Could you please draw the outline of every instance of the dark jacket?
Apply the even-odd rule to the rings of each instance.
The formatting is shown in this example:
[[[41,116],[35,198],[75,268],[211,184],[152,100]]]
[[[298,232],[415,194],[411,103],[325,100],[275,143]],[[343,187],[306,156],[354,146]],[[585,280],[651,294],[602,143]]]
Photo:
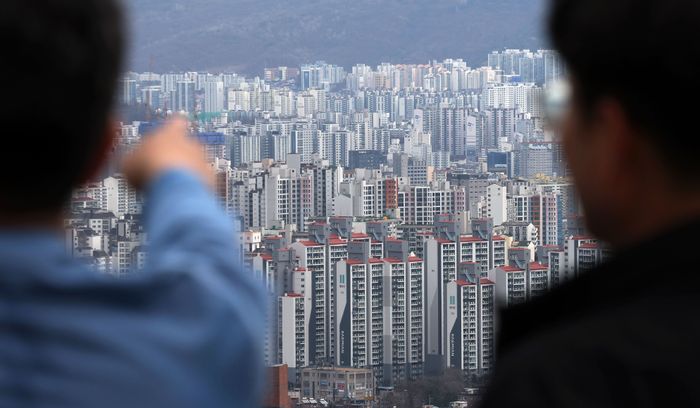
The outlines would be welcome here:
[[[589,272],[542,297],[507,310],[502,313],[496,371],[480,407],[533,407],[552,406],[585,407],[656,406],[661,407],[700,406],[700,247],[697,238],[700,224],[699,220],[672,230],[636,247],[619,253],[609,262]]]

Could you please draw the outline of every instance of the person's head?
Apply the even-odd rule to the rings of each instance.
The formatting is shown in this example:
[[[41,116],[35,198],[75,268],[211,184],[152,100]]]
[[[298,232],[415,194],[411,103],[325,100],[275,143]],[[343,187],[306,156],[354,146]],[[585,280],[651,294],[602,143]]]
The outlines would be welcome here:
[[[0,218],[9,220],[59,212],[69,197],[72,189],[92,176],[101,165],[113,137],[110,118],[116,83],[121,67],[123,48],[123,36],[121,10],[116,0],[5,0],[0,7],[0,37],[3,43],[0,70],[4,102],[0,111],[2,157],[0,161]]]
[[[700,159],[696,145],[697,108],[694,99],[700,89],[696,71],[700,65],[700,55],[694,42],[700,37],[700,3],[696,0],[552,0],[549,29],[553,45],[566,62],[572,86],[571,104],[562,125],[563,141],[592,232],[616,245],[627,245],[625,236],[637,227],[665,217],[670,222],[674,215],[687,217],[696,210],[700,193]]]

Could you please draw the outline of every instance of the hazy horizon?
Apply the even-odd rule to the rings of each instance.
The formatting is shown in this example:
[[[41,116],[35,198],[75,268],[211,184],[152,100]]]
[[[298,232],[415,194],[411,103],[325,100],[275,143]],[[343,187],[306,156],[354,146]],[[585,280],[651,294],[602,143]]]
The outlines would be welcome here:
[[[462,58],[475,67],[485,63],[488,52],[506,47],[535,49],[547,45],[541,30],[545,0],[354,0],[304,0],[294,3],[281,0],[194,0],[173,2],[162,0],[126,0],[132,36],[128,69],[142,71],[229,70],[247,74],[260,74],[265,67],[292,66],[320,60],[347,67],[359,63],[375,65],[381,62],[416,63],[445,58]]]

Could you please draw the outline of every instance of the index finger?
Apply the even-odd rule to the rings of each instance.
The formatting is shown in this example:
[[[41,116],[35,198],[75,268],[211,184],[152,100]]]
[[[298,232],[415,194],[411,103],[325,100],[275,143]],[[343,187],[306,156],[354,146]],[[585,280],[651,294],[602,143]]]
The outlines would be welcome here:
[[[167,134],[171,137],[182,137],[186,136],[188,129],[188,121],[183,117],[178,115],[168,120],[164,126],[163,133]]]

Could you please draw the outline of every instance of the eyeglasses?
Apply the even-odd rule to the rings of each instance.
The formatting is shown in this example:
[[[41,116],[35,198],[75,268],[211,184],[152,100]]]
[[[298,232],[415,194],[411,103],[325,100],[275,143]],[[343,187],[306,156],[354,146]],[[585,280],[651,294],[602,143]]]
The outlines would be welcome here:
[[[563,119],[564,115],[569,107],[572,91],[570,81],[563,79],[552,83],[546,88],[544,104],[545,117],[548,123],[554,127],[557,127]]]

